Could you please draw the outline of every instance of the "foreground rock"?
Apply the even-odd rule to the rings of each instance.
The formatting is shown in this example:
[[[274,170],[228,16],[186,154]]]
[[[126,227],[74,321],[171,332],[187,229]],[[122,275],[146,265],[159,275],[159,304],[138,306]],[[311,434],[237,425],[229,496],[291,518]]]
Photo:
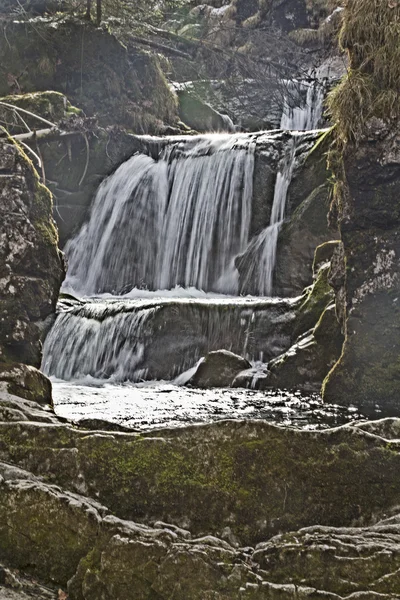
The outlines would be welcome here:
[[[119,517],[136,520],[149,524],[162,520],[192,531],[194,535],[222,535],[232,542],[254,544],[277,533],[315,524],[345,526],[371,523],[379,515],[395,506],[400,501],[400,485],[397,474],[400,467],[399,441],[386,439],[379,434],[349,425],[321,432],[300,431],[273,426],[261,421],[222,421],[214,424],[155,431],[150,433],[92,432],[49,418],[51,414],[30,402],[25,410],[13,397],[2,395],[2,413],[7,420],[0,423],[0,459],[32,472],[44,482],[59,485],[71,492],[82,493],[103,503]],[[34,415],[39,410],[43,418]],[[9,421],[7,407],[12,414]],[[392,423],[390,431],[396,430]]]
[[[199,365],[195,373],[187,383],[199,388],[220,387],[230,387],[236,376],[242,371],[251,367],[249,361],[233,353],[226,350],[217,350],[219,351],[210,352]]]
[[[58,237],[52,217],[52,198],[48,190],[41,184],[30,162],[17,145],[8,140],[0,143],[0,320],[0,381],[13,392],[26,397],[46,402],[52,400],[49,381],[37,370],[41,361],[41,334],[45,320],[53,314],[59,289],[64,273],[63,259],[57,247]]]
[[[399,503],[399,420],[395,419],[344,427],[322,433],[301,432],[244,421],[158,432],[145,435],[76,430],[39,405],[1,393],[0,456],[8,462],[0,464],[0,564],[0,597],[9,600],[64,598],[66,589],[71,600],[222,600],[244,600],[316,598],[339,600],[349,597],[391,599],[397,598],[400,563],[400,517],[390,509]],[[330,526],[314,526],[296,531],[297,526],[308,523],[330,523]],[[261,542],[255,547],[239,547],[239,541]],[[342,527],[346,525],[379,521],[367,527]],[[223,539],[210,535],[219,529]],[[132,516],[151,525],[128,520]],[[268,539],[272,533],[289,531]]]

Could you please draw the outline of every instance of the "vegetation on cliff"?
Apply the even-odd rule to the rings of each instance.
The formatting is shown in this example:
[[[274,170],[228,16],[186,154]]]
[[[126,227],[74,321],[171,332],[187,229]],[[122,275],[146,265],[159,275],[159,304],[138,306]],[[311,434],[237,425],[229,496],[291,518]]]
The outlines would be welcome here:
[[[366,134],[371,118],[378,118],[393,126],[398,122],[400,114],[400,4],[396,0],[348,0],[345,7],[343,23],[339,38],[340,47],[348,52],[349,70],[343,81],[331,94],[329,104],[333,119],[337,126],[338,135],[345,141],[357,142]]]

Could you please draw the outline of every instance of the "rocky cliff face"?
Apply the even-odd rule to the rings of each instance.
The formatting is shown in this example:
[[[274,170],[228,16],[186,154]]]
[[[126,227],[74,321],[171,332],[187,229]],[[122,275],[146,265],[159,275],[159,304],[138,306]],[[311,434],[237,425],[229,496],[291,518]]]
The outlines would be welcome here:
[[[329,401],[355,404],[371,410],[378,403],[387,412],[398,412],[400,405],[399,397],[400,365],[399,357],[400,347],[400,283],[399,279],[400,259],[400,238],[399,234],[400,214],[399,190],[400,186],[400,131],[393,131],[380,139],[372,138],[356,148],[349,148],[344,157],[344,167],[348,188],[341,210],[341,230],[344,247],[337,292],[340,311],[346,315],[346,339],[341,357],[326,381],[324,387],[324,397]]]
[[[24,397],[47,401],[51,400],[50,383],[37,369],[41,361],[41,334],[45,320],[53,314],[60,285],[64,275],[63,259],[57,247],[58,237],[52,217],[52,199],[49,191],[41,184],[31,163],[18,146],[10,140],[1,140],[0,145],[0,322],[0,380],[7,388]]]
[[[344,251],[339,260],[333,281],[337,294],[337,309],[345,325],[346,338],[341,358],[325,381],[323,391],[325,399],[346,404],[353,403],[370,410],[378,403],[386,413],[398,412],[400,407],[399,394],[400,385],[399,338],[400,327],[399,294],[400,241],[398,232],[400,220],[400,110],[398,90],[400,83],[399,41],[400,37],[400,7],[398,2],[376,3],[369,0],[349,0],[344,11],[344,23],[341,35],[341,43],[348,51],[351,69],[348,76],[333,93],[330,100],[332,112],[337,122],[337,142],[330,154],[337,178],[334,197],[343,241]],[[372,10],[375,18],[370,21],[367,16]]]

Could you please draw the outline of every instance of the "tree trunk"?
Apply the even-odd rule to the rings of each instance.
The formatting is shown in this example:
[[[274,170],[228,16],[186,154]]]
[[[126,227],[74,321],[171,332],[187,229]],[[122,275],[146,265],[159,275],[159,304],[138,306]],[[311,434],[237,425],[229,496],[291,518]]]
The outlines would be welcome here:
[[[93,0],[86,0],[86,11],[85,18],[90,21],[91,19],[91,1]]]
[[[102,16],[102,0],[96,0],[96,22],[98,26],[101,24]]]

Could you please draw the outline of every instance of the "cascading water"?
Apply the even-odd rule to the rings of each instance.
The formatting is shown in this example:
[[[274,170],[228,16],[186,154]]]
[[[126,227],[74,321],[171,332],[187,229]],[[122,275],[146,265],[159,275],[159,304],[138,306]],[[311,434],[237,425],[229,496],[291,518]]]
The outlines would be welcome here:
[[[45,342],[43,368],[45,372],[63,380],[81,380],[88,376],[95,379],[105,379],[115,381],[140,381],[144,379],[170,379],[192,366],[207,352],[223,348],[242,354],[252,360],[259,360],[262,355],[269,360],[288,345],[288,324],[293,319],[296,300],[214,297],[206,296],[195,298],[151,297],[150,292],[148,298],[125,299],[90,300],[83,303],[78,302],[60,314]]]
[[[288,94],[284,101],[281,122],[281,129],[294,132],[288,143],[287,149],[279,167],[276,180],[269,226],[262,230],[260,234],[253,239],[247,247],[243,264],[245,273],[242,283],[241,288],[245,290],[251,288],[257,290],[257,293],[268,296],[273,294],[273,278],[276,260],[279,232],[284,221],[288,191],[292,179],[296,158],[296,151],[300,138],[296,132],[316,129],[321,121],[325,89],[318,79],[311,82],[295,81],[287,82]]]
[[[120,166],[118,170],[101,185],[93,204],[89,221],[83,227],[77,237],[68,244],[66,249],[69,265],[66,284],[77,293],[87,295],[105,292],[120,293],[136,286],[154,290],[192,286],[204,290],[220,290],[220,280],[224,280],[224,293],[237,293],[237,282],[234,277],[225,277],[235,256],[244,249],[248,240],[250,225],[255,143],[252,135],[208,135],[167,145],[157,161],[146,155],[136,155]]]
[[[287,92],[284,102],[280,126],[282,130],[303,131],[307,131],[317,129],[321,121],[323,112],[323,105],[325,94],[325,87],[318,76],[312,79],[301,81],[294,80],[286,82]]]
[[[262,132],[257,134],[213,134],[195,137],[169,138],[157,147],[157,157],[141,154],[134,155],[102,183],[94,200],[89,218],[75,238],[67,244],[68,274],[63,290],[83,296],[102,294],[102,298],[73,303],[60,313],[45,342],[43,368],[48,375],[70,382],[112,382],[113,392],[118,389],[118,382],[171,379],[191,367],[209,351],[223,348],[238,353],[253,361],[267,361],[285,351],[290,344],[291,325],[299,299],[224,297],[213,292],[237,295],[239,281],[234,259],[245,254],[250,257],[246,276],[253,281],[253,293],[271,297],[279,231],[285,217],[287,196],[302,135],[294,133]],[[253,180],[256,146],[268,156],[268,165],[278,165],[269,225],[251,241]],[[301,109],[290,109],[286,103],[282,117],[282,127],[289,130],[315,128],[320,112],[316,91],[307,90],[307,101]],[[84,387],[77,397],[93,398],[93,394]],[[68,396],[67,384],[54,383]]]

